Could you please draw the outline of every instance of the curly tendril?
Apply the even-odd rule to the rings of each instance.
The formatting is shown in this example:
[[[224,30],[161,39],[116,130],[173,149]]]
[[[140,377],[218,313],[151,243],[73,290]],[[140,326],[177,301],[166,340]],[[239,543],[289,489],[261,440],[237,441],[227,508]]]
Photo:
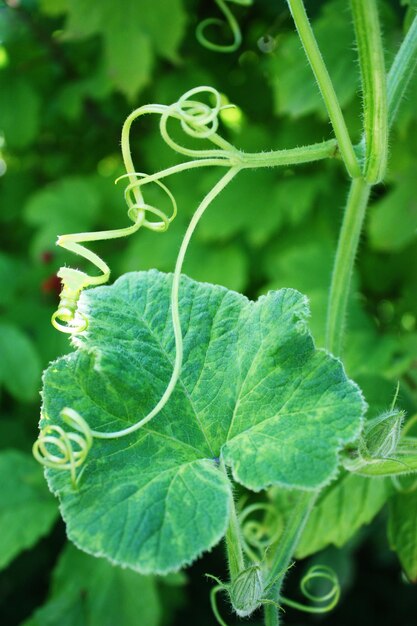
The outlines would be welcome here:
[[[202,166],[225,165],[230,168],[204,198],[197,209],[186,231],[177,259],[173,277],[171,293],[171,311],[175,342],[175,361],[171,377],[163,394],[156,406],[143,418],[129,427],[118,431],[106,432],[92,430],[84,419],[74,409],[64,409],[61,414],[64,421],[78,432],[67,433],[61,426],[49,425],[43,428],[33,448],[34,457],[46,467],[70,471],[72,484],[76,487],[79,477],[75,472],[85,461],[94,439],[112,439],[126,436],[142,427],[160,412],[170,398],[179,377],[183,355],[183,344],[178,305],[180,276],[186,252],[195,228],[208,206],[238,172],[239,152],[216,133],[218,126],[218,115],[222,108],[220,94],[210,86],[190,90],[171,106],[151,105],[140,107],[127,118],[122,131],[122,151],[126,172],[116,180],[129,179],[124,194],[128,209],[128,216],[133,225],[115,230],[64,235],[58,237],[57,244],[91,262],[102,273],[95,277],[77,269],[62,267],[58,273],[62,283],[59,307],[52,317],[52,324],[60,331],[73,334],[87,330],[88,320],[78,309],[78,303],[81,292],[86,288],[106,283],[110,276],[110,268],[104,260],[86,247],[86,243],[129,236],[142,227],[158,232],[165,232],[177,214],[177,205],[174,196],[161,179],[184,170]],[[147,113],[154,113],[160,115],[160,131],[165,142],[176,152],[194,159],[151,175],[135,171],[130,151],[130,132],[132,121]],[[170,117],[178,120],[185,134],[193,138],[208,140],[215,145],[215,149],[191,150],[173,140],[168,129]],[[154,182],[167,196],[171,206],[170,215],[146,202],[143,194],[145,187]],[[214,98],[213,107],[194,98],[198,95],[208,95]]]
[[[76,487],[78,483],[77,470],[84,462],[92,445],[92,434],[88,424],[77,412],[70,408],[63,408],[60,414],[64,422],[78,432],[66,432],[61,426],[55,425],[47,425],[41,430],[38,438],[33,445],[33,455],[38,462],[47,467],[59,470],[65,470],[70,471],[72,486]]]
[[[220,95],[216,90],[210,87],[201,87],[190,90],[175,103],[169,106],[161,105],[147,105],[135,110],[128,116],[122,131],[122,153],[127,173],[117,179],[116,183],[125,178],[129,180],[125,193],[125,198],[128,208],[128,216],[134,225],[114,230],[62,235],[58,237],[57,245],[90,261],[102,273],[95,277],[77,269],[64,267],[57,273],[62,283],[62,287],[58,309],[52,316],[52,325],[62,332],[73,334],[85,331],[89,323],[83,314],[76,315],[78,302],[81,292],[86,288],[106,283],[110,276],[110,269],[107,263],[83,244],[130,236],[142,227],[158,232],[165,232],[177,213],[177,206],[174,196],[160,179],[183,170],[210,165],[225,165],[230,167],[238,162],[238,151],[229,143],[217,135],[219,113],[223,108]],[[149,113],[160,114],[160,131],[164,140],[171,149],[185,156],[197,157],[199,160],[188,162],[167,169],[152,175],[136,172],[132,161],[130,147],[130,131],[132,122],[139,117]],[[210,140],[219,149],[209,150],[192,150],[180,145],[172,139],[168,129],[168,124],[170,117],[178,120],[185,134],[191,137]],[[160,209],[145,202],[142,192],[142,187],[151,183],[157,184],[168,196],[172,209],[170,217]],[[214,98],[214,106],[193,99],[197,95],[208,95]]]
[[[318,614],[331,611],[337,605],[340,598],[341,591],[339,582],[336,573],[329,567],[322,565],[317,565],[310,568],[300,581],[300,590],[305,597],[312,602],[321,603],[323,606],[313,606],[305,605],[282,596],[280,600],[283,604],[295,609],[305,612]],[[311,583],[318,580],[330,582],[330,589],[325,593],[314,593],[311,589]]]
[[[88,329],[88,319],[78,308],[79,298],[84,289],[106,283],[110,276],[110,268],[102,258],[84,244],[130,236],[142,227],[157,232],[165,232],[177,214],[177,206],[174,196],[162,180],[172,175],[195,168],[218,166],[227,168],[227,172],[223,175],[203,199],[194,214],[185,233],[176,262],[171,286],[171,314],[175,345],[175,359],[171,377],[159,401],[147,415],[127,428],[112,432],[93,431],[81,416],[71,409],[64,409],[63,419],[80,433],[66,433],[60,426],[48,426],[43,429],[34,447],[34,455],[42,464],[55,469],[65,469],[70,471],[73,484],[77,484],[76,470],[85,460],[94,439],[113,439],[131,434],[153,419],[167,403],[179,378],[183,356],[183,343],[179,312],[179,289],[181,273],[186,253],[193,234],[206,209],[236,175],[244,168],[251,168],[294,165],[337,156],[337,146],[335,140],[289,149],[253,154],[240,151],[218,134],[219,114],[223,109],[233,105],[222,105],[221,94],[212,87],[203,86],[190,89],[171,105],[150,104],[137,108],[126,119],[122,129],[121,146],[126,173],[115,181],[128,179],[124,194],[128,209],[127,214],[133,225],[113,230],[60,235],[56,244],[92,263],[99,271],[100,275],[90,275],[78,269],[62,267],[58,273],[62,283],[59,307],[52,317],[53,326],[63,332],[73,334],[80,333]],[[159,115],[159,129],[163,140],[173,151],[190,159],[152,174],[136,172],[131,155],[130,135],[132,123],[145,114]],[[149,185],[155,183],[167,196],[171,209],[170,214],[146,202],[144,196]],[[170,129],[172,122],[177,122],[185,135],[199,141],[203,140],[207,145],[199,149],[189,148],[173,139]],[[51,449],[54,445],[59,454],[53,454]],[[252,533],[256,533],[252,525]]]
[[[208,18],[199,23],[196,29],[196,37],[200,44],[213,51],[220,52],[233,52],[237,50],[241,44],[242,40],[240,27],[236,19],[230,9],[228,8],[227,3],[231,3],[242,6],[250,6],[254,0],[214,0],[226,19],[214,18]],[[232,35],[232,42],[228,44],[217,44],[206,37],[206,30],[213,26],[223,28],[225,25],[229,27]]]
[[[262,555],[268,547],[277,541],[283,530],[283,523],[277,512],[276,508],[272,504],[264,503],[255,503],[244,508],[239,515],[239,520],[242,531],[242,545],[244,550],[247,555],[255,564],[262,560]],[[259,511],[269,514],[268,522],[265,515],[263,520],[254,519],[250,520],[246,518]]]

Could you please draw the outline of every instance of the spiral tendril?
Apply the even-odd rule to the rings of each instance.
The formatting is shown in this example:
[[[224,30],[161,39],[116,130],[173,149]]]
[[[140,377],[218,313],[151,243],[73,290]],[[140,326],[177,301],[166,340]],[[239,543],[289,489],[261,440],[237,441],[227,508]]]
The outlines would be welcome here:
[[[93,442],[92,434],[88,424],[75,410],[67,407],[61,410],[60,415],[63,421],[77,432],[67,432],[61,426],[52,424],[42,428],[38,437],[33,446],[33,454],[36,460],[46,467],[58,470],[65,470],[70,472],[72,486],[76,488],[80,477],[80,473],[77,477],[77,469],[83,465],[86,459]]]
[[[310,568],[300,581],[300,590],[305,597],[312,602],[319,603],[326,603],[321,606],[313,606],[305,605],[281,596],[281,602],[290,607],[304,612],[317,614],[331,611],[339,602],[341,591],[340,585],[336,573],[329,567],[322,565],[317,565]],[[310,585],[313,580],[317,580],[328,581],[331,585],[329,590],[325,593],[321,594],[315,593],[311,590]]]
[[[101,273],[97,276],[91,276],[77,269],[62,267],[58,273],[62,286],[59,305],[51,320],[54,327],[64,333],[77,334],[87,329],[88,319],[81,313],[77,312],[78,303],[81,292],[86,288],[106,283],[110,276],[110,269],[106,262],[82,244],[130,236],[142,227],[158,232],[165,232],[177,214],[177,206],[174,196],[161,179],[177,172],[195,167],[211,165],[222,165],[233,166],[238,160],[238,151],[230,144],[217,134],[219,113],[223,108],[220,95],[213,87],[198,87],[188,91],[173,105],[148,105],[138,108],[129,115],[124,125],[122,133],[122,152],[127,173],[117,178],[116,183],[125,178],[129,180],[125,190],[125,198],[128,208],[128,217],[133,222],[131,226],[114,230],[63,235],[58,237],[57,245],[90,261]],[[137,118],[148,113],[160,114],[160,132],[167,145],[180,154],[197,158],[197,160],[175,166],[152,175],[136,172],[131,158],[130,139],[131,124]],[[192,150],[178,144],[171,136],[168,129],[168,122],[171,117],[178,120],[184,133],[194,138],[210,140],[218,149],[202,150]],[[142,192],[143,187],[153,182],[160,187],[168,197],[172,210],[170,217],[160,209],[145,202]],[[214,100],[213,106],[193,98],[201,95],[210,95]],[[156,217],[156,221],[148,218],[149,214]]]
[[[277,540],[282,532],[283,526],[281,518],[278,516],[276,508],[272,504],[264,503],[255,503],[244,508],[239,515],[239,520],[242,531],[242,542],[243,548],[248,557],[256,564],[260,561],[265,550]],[[267,521],[265,515],[263,520],[246,520],[251,515],[259,511],[263,511],[272,515],[272,520]],[[258,551],[256,553],[253,548]]]
[[[226,167],[227,171],[205,196],[196,210],[185,233],[178,255],[173,275],[171,293],[171,313],[175,344],[175,358],[171,377],[159,401],[147,415],[127,428],[112,432],[93,431],[80,415],[70,409],[65,409],[63,419],[83,435],[83,441],[77,433],[68,434],[59,426],[48,426],[41,430],[39,441],[34,444],[34,455],[44,466],[70,470],[73,485],[77,482],[76,470],[85,460],[93,438],[112,439],[126,436],[142,427],[160,412],[168,401],[176,385],[181,371],[183,355],[183,343],[179,312],[179,290],[180,278],[185,256],[193,234],[206,209],[228,184],[243,168],[267,167],[301,163],[335,156],[335,140],[303,147],[257,154],[243,153],[218,134],[219,114],[222,110],[234,105],[222,105],[221,94],[212,87],[203,86],[190,89],[171,105],[150,104],[137,108],[126,119],[122,129],[121,146],[126,173],[116,180],[128,179],[124,194],[128,209],[127,214],[133,224],[127,227],[107,231],[76,233],[59,236],[56,244],[90,262],[101,274],[92,276],[78,269],[63,267],[57,272],[62,284],[58,310],[52,315],[52,325],[62,332],[73,334],[80,333],[88,329],[88,319],[79,309],[79,298],[85,288],[106,283],[110,276],[110,268],[103,259],[84,244],[129,236],[143,227],[156,232],[165,232],[177,214],[177,206],[174,196],[162,180],[172,175],[195,168],[217,166]],[[147,114],[159,115],[159,129],[164,142],[177,153],[191,159],[152,174],[146,174],[135,170],[131,154],[130,135],[132,123],[140,117]],[[167,195],[171,208],[170,215],[145,201],[146,185],[155,184]],[[171,120],[178,121],[184,134],[195,140],[209,142],[214,147],[190,148],[177,142],[170,134],[169,126]],[[250,4],[251,0],[228,0],[240,4]],[[252,523],[250,532],[254,536],[259,532]],[[53,444],[60,454],[54,454],[49,450]],[[212,103],[203,102],[202,98],[211,99]],[[261,548],[261,541],[258,537],[257,549]],[[78,445],[78,449],[73,450],[73,444]]]
[[[242,38],[240,27],[235,17],[226,4],[231,3],[242,6],[250,6],[253,0],[214,0],[224,17],[224,19],[216,18],[208,18],[200,22],[196,29],[196,37],[200,44],[213,51],[220,52],[234,52],[241,46]],[[232,42],[228,44],[218,44],[207,38],[205,32],[211,26],[221,27],[228,26],[232,35]]]
[[[60,331],[73,334],[87,330],[88,320],[78,309],[78,303],[81,292],[88,287],[105,283],[110,277],[110,268],[98,255],[87,248],[84,243],[123,237],[132,234],[142,227],[158,232],[165,232],[177,214],[177,205],[173,195],[162,179],[178,172],[195,167],[218,165],[228,166],[228,171],[205,196],[196,211],[186,231],[177,259],[172,282],[171,297],[171,311],[175,342],[175,361],[171,377],[160,400],[147,415],[127,428],[112,432],[93,431],[84,419],[73,409],[64,409],[61,413],[63,420],[78,432],[69,434],[59,425],[48,425],[41,430],[39,437],[33,448],[34,457],[46,467],[70,471],[72,484],[78,484],[77,470],[84,462],[94,439],[112,439],[126,436],[142,427],[160,412],[168,401],[175,387],[181,370],[183,354],[183,344],[179,313],[179,287],[181,272],[186,252],[196,226],[209,205],[239,171],[239,152],[216,133],[218,126],[218,115],[222,108],[220,94],[212,87],[200,87],[188,91],[175,103],[169,106],[151,105],[141,107],[128,116],[122,131],[122,151],[126,172],[115,181],[128,179],[124,193],[129,219],[134,223],[129,227],[107,231],[63,235],[58,238],[58,245],[88,260],[100,270],[101,275],[91,276],[77,269],[62,267],[58,273],[63,285],[58,308],[52,317],[52,323]],[[160,115],[160,131],[165,142],[178,153],[195,159],[166,169],[151,175],[135,171],[131,157],[130,142],[130,132],[132,121],[148,112]],[[173,140],[168,129],[168,122],[171,117],[179,121],[183,132],[195,139],[203,139],[212,142],[217,148],[198,150],[185,148]],[[155,183],[167,195],[171,208],[170,214],[145,202],[143,193],[147,185]],[[215,99],[213,106],[196,100],[195,96],[207,94]]]

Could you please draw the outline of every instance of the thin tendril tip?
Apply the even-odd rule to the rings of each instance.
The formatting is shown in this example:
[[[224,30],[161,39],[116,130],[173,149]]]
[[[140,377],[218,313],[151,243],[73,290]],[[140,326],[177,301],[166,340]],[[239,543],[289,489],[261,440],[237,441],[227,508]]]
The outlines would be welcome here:
[[[32,450],[34,456],[37,461],[46,467],[58,470],[69,471],[71,476],[71,482],[74,488],[77,487],[80,475],[77,476],[77,468],[83,465],[87,457],[93,441],[91,431],[89,426],[79,413],[70,408],[63,408],[60,414],[63,421],[77,432],[68,432],[58,425],[51,424],[42,428]]]

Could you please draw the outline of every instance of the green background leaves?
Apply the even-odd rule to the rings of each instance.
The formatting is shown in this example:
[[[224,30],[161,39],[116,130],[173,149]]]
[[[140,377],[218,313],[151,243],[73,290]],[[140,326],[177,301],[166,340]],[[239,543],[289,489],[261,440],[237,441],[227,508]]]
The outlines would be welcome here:
[[[201,84],[212,84],[240,107],[236,123],[219,127],[225,138],[243,149],[253,151],[291,147],[327,138],[331,135],[314,80],[296,38],[286,2],[255,1],[251,7],[232,7],[242,29],[243,44],[234,55],[218,55],[203,48],[195,41],[195,28],[200,20],[216,14],[213,2],[142,2],[124,2],[136,19],[127,25],[118,11],[105,22],[109,2],[86,3],[75,0],[23,0],[2,5],[0,12],[0,304],[1,328],[6,327],[14,363],[24,356],[25,368],[2,365],[6,352],[0,354],[2,378],[0,404],[0,448],[23,450],[27,456],[38,429],[40,367],[68,351],[68,340],[49,327],[59,287],[55,274],[62,263],[77,266],[80,261],[55,247],[56,236],[65,229],[116,228],[128,224],[122,186],[114,187],[114,179],[123,172],[119,150],[121,124],[132,108],[150,102],[172,103],[186,90]],[[309,296],[312,313],[310,326],[318,346],[323,346],[326,295],[347,187],[341,163],[334,161],[275,171],[244,172],[215,203],[199,225],[186,260],[185,272],[194,279],[218,283],[255,299],[270,288],[293,287]],[[404,100],[390,142],[389,174],[385,184],[374,190],[357,261],[344,364],[348,373],[364,389],[371,417],[390,407],[398,379],[401,383],[398,403],[411,417],[417,410],[417,329],[417,250],[410,189],[414,187],[417,83],[414,79]],[[322,620],[324,624],[369,626],[375,620],[404,626],[416,612],[414,588],[402,584],[396,555],[387,550],[384,511],[342,548],[333,564],[340,575],[347,601]],[[96,250],[110,262],[113,280],[124,271],[153,268],[172,272],[176,252],[192,212],[218,173],[208,170],[168,181],[179,200],[179,216],[164,235],[141,232],[129,241],[97,245]],[[344,107],[349,129],[356,142],[361,134],[360,100],[355,94],[358,72],[347,2],[318,0],[307,7]],[[60,525],[35,547],[21,552],[0,575],[0,623],[17,626],[45,601],[49,577],[65,539]],[[162,623],[213,625],[207,601],[208,587],[200,582],[206,571],[220,571],[224,553],[220,548],[195,565],[187,612],[176,616],[167,594],[163,595]],[[149,172],[173,163],[172,154],[161,142],[155,122],[145,117],[133,131],[133,158],[139,170]],[[412,3],[378,0],[388,67],[415,10]],[[295,567],[287,582],[288,596],[296,597],[300,568]],[[342,507],[341,527],[348,528],[351,519],[349,507]],[[335,555],[336,549],[317,555],[319,564]],[[338,484],[332,482],[322,495],[333,492]],[[270,52],[258,43],[266,35]],[[61,624],[62,613],[50,619]],[[338,562],[350,563],[340,572]],[[307,625],[317,618],[303,616]],[[38,204],[33,216],[27,207]],[[88,199],[95,195],[93,211]],[[126,37],[120,40],[120,24]],[[19,353],[21,342],[28,348]],[[402,555],[401,541],[395,546]]]
[[[161,609],[156,580],[151,577],[144,577],[130,571],[114,567],[104,559],[94,559],[68,545],[62,554],[53,574],[52,588],[47,603],[21,626],[55,626],[58,622],[63,626],[114,626],[119,623],[125,626],[137,626],[139,620],[147,626],[158,626],[161,622]]]
[[[402,565],[406,574],[410,581],[415,582],[417,577],[417,492],[413,491],[410,493],[399,493],[394,496],[390,502],[389,511],[390,515],[388,531],[391,547],[397,551]]]
[[[0,452],[0,486],[1,490],[0,511],[0,568],[4,568],[20,552],[33,546],[35,542],[48,533],[58,516],[58,510],[46,487],[42,473],[37,463],[29,455],[13,450],[8,450]]]
[[[8,392],[18,399],[26,402],[34,399],[38,395],[39,380],[41,373],[41,367],[40,360],[32,341],[17,327],[12,324],[0,322],[0,351],[1,355],[0,370],[0,385],[4,385]]]
[[[115,4],[112,0],[102,0],[93,10],[88,0],[65,0],[60,7],[67,15],[66,27],[63,36],[71,41],[99,34],[103,38],[106,73],[113,84],[131,99],[149,82],[154,62],[154,55],[157,54],[171,61],[177,60],[177,50],[184,33],[186,17],[181,0],[159,0],[157,4],[151,0],[126,0],[122,3]],[[55,5],[44,3],[44,10],[48,13],[56,13]]]

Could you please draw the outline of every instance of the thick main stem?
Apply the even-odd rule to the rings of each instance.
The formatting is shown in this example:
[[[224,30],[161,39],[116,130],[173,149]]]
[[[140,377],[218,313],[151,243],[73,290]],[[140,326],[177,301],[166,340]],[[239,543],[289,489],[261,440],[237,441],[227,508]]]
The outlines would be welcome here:
[[[417,65],[417,15],[416,15],[396,55],[393,63],[389,71],[387,80],[388,96],[388,121],[390,127],[393,123],[397,115],[400,105]]]
[[[345,163],[348,173],[352,178],[360,176],[360,169],[341,109],[340,105],[329,74],[316,40],[305,10],[303,0],[287,0],[298,33],[321,93],[338,142],[340,152]]]
[[[300,492],[294,507],[284,529],[275,551],[267,582],[269,584],[274,583],[268,595],[269,598],[279,604],[279,599],[284,578],[304,528],[317,497],[318,492]],[[265,621],[265,626],[279,626],[279,614],[277,608],[272,605],[265,605],[264,613]]]
[[[350,291],[354,262],[356,255],[371,187],[361,178],[352,180],[339,239],[331,282],[328,309],[326,331],[326,348],[338,357],[341,353],[343,341],[343,335],[348,299]]]
[[[357,179],[352,181],[338,244],[331,283],[326,324],[326,346],[333,354],[340,355],[343,347],[343,338],[346,313],[353,269],[371,187],[364,179]],[[379,68],[377,77],[368,76],[368,98],[375,103],[372,107],[374,119],[369,116],[369,129],[379,126],[382,153],[386,150],[387,128],[393,124],[403,97],[417,64],[417,16],[416,16],[395,58],[387,77],[387,102],[381,106],[385,111],[377,110],[385,97],[380,94],[382,61]],[[375,177],[371,176],[370,180],[377,180],[383,171],[385,166],[378,148],[371,138],[367,147],[367,158],[369,158],[369,144],[373,145],[374,154],[370,160],[372,169],[379,175]],[[374,14],[374,37],[379,41],[380,35]],[[364,6],[356,0],[352,0],[358,12],[362,13]],[[367,34],[362,25],[360,37],[364,40]],[[379,94],[369,94],[373,90],[377,90]],[[369,58],[373,52],[368,50]],[[368,75],[372,69],[367,67]],[[379,84],[372,84],[377,80]],[[379,105],[376,104],[379,98]]]
[[[231,581],[235,580],[239,573],[245,569],[245,563],[242,542],[241,530],[233,497],[231,498],[231,508],[228,527],[226,532],[225,539],[230,579]],[[223,464],[222,468],[225,473],[227,473]]]
[[[382,39],[376,0],[351,0],[351,5],[354,23],[361,74],[364,120],[365,153],[364,176],[368,184],[376,184],[384,178],[387,163],[388,147],[388,113],[386,75]]]

